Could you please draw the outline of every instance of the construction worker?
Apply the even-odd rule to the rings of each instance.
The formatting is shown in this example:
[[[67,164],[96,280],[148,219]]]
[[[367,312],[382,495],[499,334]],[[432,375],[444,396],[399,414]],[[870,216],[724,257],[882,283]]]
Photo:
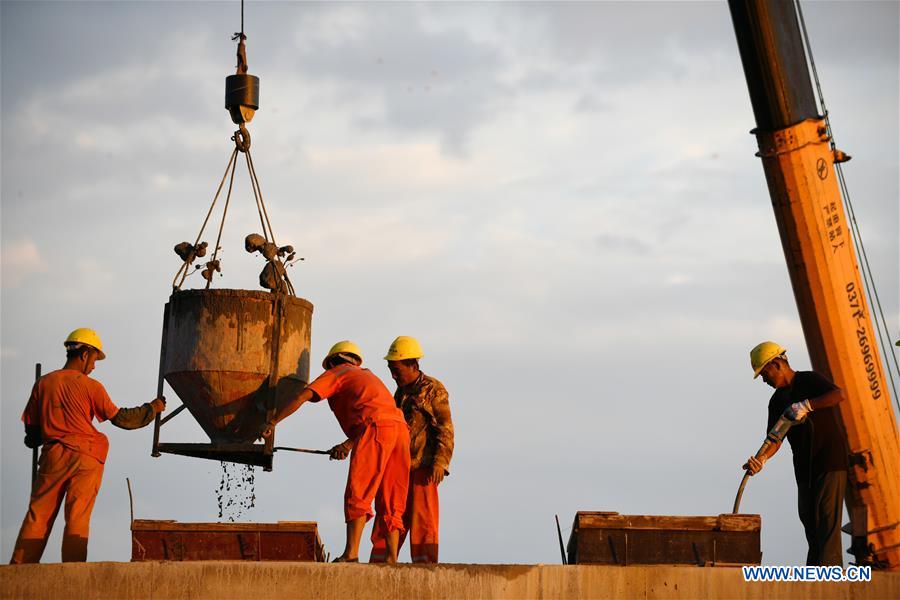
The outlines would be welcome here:
[[[837,405],[845,399],[842,391],[824,376],[812,371],[794,371],[789,365],[785,349],[775,342],[767,341],[759,344],[751,350],[750,355],[755,378],[761,375],[766,384],[775,389],[768,406],[767,432],[782,415],[798,423],[788,431],[787,438],[791,446],[795,477],[798,488],[798,510],[808,544],[807,565],[842,565],[841,526],[842,507],[847,481],[847,445],[840,421]],[[768,458],[775,454],[780,447],[774,444],[761,458],[750,457],[743,467],[753,475],[759,472]]]
[[[360,540],[366,523],[373,516],[372,505],[374,499],[376,520],[387,551],[387,562],[396,563],[407,493],[410,460],[409,451],[409,432],[401,412],[395,405],[390,393],[378,377],[362,366],[363,356],[357,345],[349,341],[341,341],[332,346],[322,363],[325,372],[303,389],[303,382],[289,377],[281,379],[277,392],[279,411],[274,419],[265,425],[262,436],[270,437],[276,424],[294,412],[305,402],[317,402],[326,398],[342,429],[353,444],[344,499],[345,521],[347,526],[344,552],[333,562],[358,562]]]
[[[397,385],[394,400],[403,413],[410,430],[411,470],[409,476],[409,489],[403,522],[410,538],[410,551],[412,562],[438,563],[439,525],[439,509],[438,486],[447,474],[454,447],[454,432],[449,405],[448,394],[441,382],[424,374],[419,367],[419,360],[425,356],[417,339],[407,336],[398,336],[391,345],[385,357],[391,374]],[[381,540],[382,536],[377,522],[372,534],[373,548],[370,562],[384,562],[387,550]],[[339,459],[345,457],[350,445],[349,441],[331,449],[332,458]],[[407,535],[403,534],[400,539],[401,548]]]
[[[89,376],[97,361],[105,358],[100,337],[92,329],[78,328],[65,339],[66,361],[63,367],[40,378],[34,385],[22,418],[25,425],[25,444],[30,448],[42,446],[38,474],[32,490],[29,507],[18,536],[10,564],[35,563],[40,561],[58,511],[65,497],[65,528],[62,544],[62,562],[86,562],[91,512],[100,487],[109,445],[106,437],[93,426],[94,417],[99,423],[108,420],[122,429],[135,429],[146,426],[165,408],[165,399],[159,398],[135,408],[119,409],[111,400],[102,384]]]

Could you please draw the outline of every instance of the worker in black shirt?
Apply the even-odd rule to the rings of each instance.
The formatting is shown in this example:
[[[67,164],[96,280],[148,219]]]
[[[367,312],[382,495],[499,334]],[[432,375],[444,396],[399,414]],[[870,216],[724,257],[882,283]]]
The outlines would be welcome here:
[[[794,371],[788,363],[785,348],[768,340],[751,349],[751,363],[755,378],[762,374],[764,382],[776,389],[768,404],[768,431],[782,415],[799,422],[788,431],[787,438],[792,449],[795,477],[798,488],[798,510],[808,543],[807,565],[843,565],[840,531],[843,503],[847,481],[847,453],[845,437],[836,405],[844,400],[843,392],[825,377],[813,371]],[[766,460],[778,451],[780,444],[772,447],[760,458],[751,457],[743,467],[753,475],[761,470]]]

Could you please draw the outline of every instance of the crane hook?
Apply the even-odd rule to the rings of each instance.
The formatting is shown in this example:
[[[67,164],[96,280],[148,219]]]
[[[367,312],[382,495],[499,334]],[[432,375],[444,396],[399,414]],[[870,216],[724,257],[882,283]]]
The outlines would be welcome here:
[[[239,123],[239,129],[234,132],[234,134],[230,139],[235,142],[236,148],[241,152],[245,153],[249,150],[251,143],[251,138],[249,132],[243,123]]]

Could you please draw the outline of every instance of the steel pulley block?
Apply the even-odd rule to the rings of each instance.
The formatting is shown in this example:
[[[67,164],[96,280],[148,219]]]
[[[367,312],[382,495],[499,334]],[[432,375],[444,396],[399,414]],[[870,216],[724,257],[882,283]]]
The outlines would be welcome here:
[[[230,112],[233,122],[238,125],[250,122],[255,112],[259,107],[259,77],[249,74],[234,74],[226,77],[225,92],[225,108]]]

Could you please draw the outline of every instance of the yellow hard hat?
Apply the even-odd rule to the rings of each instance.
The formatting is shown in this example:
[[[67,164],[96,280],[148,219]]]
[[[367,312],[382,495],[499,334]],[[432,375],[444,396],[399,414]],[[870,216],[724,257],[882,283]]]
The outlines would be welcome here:
[[[92,347],[98,351],[98,360],[105,360],[105,354],[102,349],[102,342],[98,334],[94,330],[87,328],[78,328],[70,333],[63,345],[76,344],[84,344]]]
[[[774,359],[783,355],[786,353],[786,349],[774,342],[770,341],[766,341],[757,345],[750,351],[751,367],[754,372],[754,379],[758,377],[762,369],[770,362]]]
[[[354,343],[348,340],[338,342],[333,345],[323,360],[323,368],[327,369],[326,363],[330,357],[339,354],[350,354],[356,356],[359,360],[361,365],[363,358],[362,354],[358,346]]]
[[[398,336],[390,346],[387,355],[383,358],[388,361],[397,361],[409,359],[417,359],[422,358],[424,354],[420,344],[415,338],[408,336]]]

